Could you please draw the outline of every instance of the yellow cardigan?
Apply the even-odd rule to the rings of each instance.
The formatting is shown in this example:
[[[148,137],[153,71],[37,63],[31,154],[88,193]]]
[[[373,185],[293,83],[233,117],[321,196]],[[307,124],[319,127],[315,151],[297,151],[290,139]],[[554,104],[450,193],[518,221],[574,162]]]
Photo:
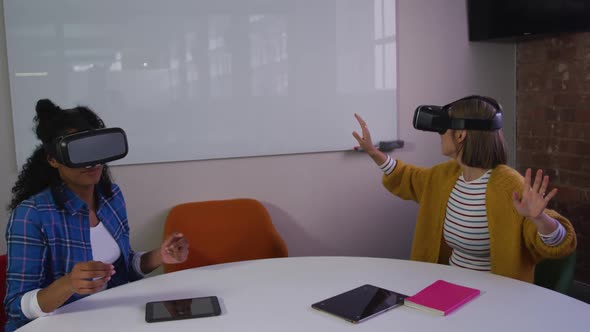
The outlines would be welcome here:
[[[512,192],[521,193],[524,184],[523,177],[513,169],[505,165],[498,165],[491,173],[486,191],[486,208],[490,238],[491,272],[497,274],[529,282],[534,282],[534,268],[536,263],[545,258],[557,258],[566,256],[573,252],[576,246],[576,236],[572,225],[567,219],[552,210],[544,210],[547,214],[561,223],[567,232],[564,241],[559,245],[552,247],[543,243],[538,234],[536,225],[530,220],[520,215],[513,206]],[[452,251],[443,239],[443,227],[447,204],[451,191],[461,173],[460,165],[454,159],[429,168],[424,168],[406,164],[398,160],[393,173],[383,176],[383,185],[392,193],[406,200],[413,200],[419,203],[419,208],[410,259],[427,262],[447,264]]]

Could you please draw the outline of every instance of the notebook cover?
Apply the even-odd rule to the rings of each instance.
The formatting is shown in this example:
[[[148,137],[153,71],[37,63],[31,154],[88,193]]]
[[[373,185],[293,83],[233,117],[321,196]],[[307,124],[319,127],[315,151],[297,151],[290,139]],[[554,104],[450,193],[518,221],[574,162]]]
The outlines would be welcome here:
[[[414,295],[405,299],[405,301],[408,306],[420,309],[433,309],[442,315],[447,315],[464,304],[480,294],[480,290],[467,287],[451,283],[442,280],[438,280],[433,283]],[[420,308],[420,306],[426,307],[424,308]],[[411,305],[416,304],[417,306]]]

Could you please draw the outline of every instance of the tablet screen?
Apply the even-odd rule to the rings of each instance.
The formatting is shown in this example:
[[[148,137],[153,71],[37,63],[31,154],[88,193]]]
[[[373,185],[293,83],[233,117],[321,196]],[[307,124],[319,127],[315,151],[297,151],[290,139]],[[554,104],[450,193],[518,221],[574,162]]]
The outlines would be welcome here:
[[[367,284],[311,305],[314,309],[318,309],[337,316],[354,323],[360,322],[378,314],[403,304],[403,301],[407,296],[382,288]]]
[[[154,302],[150,302],[146,304],[146,322],[154,322],[172,320],[203,317],[216,316],[221,314],[221,312],[217,297],[213,296],[209,297],[182,299]]]

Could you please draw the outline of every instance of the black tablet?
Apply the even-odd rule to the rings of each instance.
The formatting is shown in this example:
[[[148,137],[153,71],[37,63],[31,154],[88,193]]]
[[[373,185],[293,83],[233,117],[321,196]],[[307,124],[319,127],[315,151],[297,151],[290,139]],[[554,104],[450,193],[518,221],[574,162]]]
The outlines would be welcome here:
[[[184,319],[217,316],[221,314],[221,311],[217,297],[213,296],[206,297],[183,299],[168,300],[166,301],[150,302],[146,304],[146,322],[157,322]]]
[[[402,294],[375,286],[367,284],[351,290],[319,302],[312,305],[312,308],[317,309],[344,319],[353,323],[358,323],[395,307],[402,305],[404,300],[407,296]]]

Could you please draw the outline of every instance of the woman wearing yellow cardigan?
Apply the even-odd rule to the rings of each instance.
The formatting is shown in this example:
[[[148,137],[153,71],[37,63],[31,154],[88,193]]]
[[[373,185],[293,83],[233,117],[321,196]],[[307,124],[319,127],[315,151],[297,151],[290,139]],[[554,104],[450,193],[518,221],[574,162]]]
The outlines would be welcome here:
[[[452,159],[430,168],[417,167],[395,160],[377,149],[372,142],[367,124],[359,115],[355,115],[361,127],[361,134],[353,133],[359,144],[384,172],[383,184],[392,193],[403,199],[416,201],[420,205],[412,246],[411,259],[420,261],[453,265],[474,270],[489,272],[533,283],[535,264],[543,259],[564,257],[573,252],[576,246],[575,232],[570,222],[553,210],[546,209],[547,203],[558,193],[556,188],[547,192],[549,180],[539,169],[532,180],[531,170],[527,168],[524,179],[518,172],[506,165],[507,157],[501,126],[501,106],[490,97],[470,96],[444,106],[422,106],[417,109],[414,118],[414,127],[421,130],[436,131],[441,135],[442,154]]]

